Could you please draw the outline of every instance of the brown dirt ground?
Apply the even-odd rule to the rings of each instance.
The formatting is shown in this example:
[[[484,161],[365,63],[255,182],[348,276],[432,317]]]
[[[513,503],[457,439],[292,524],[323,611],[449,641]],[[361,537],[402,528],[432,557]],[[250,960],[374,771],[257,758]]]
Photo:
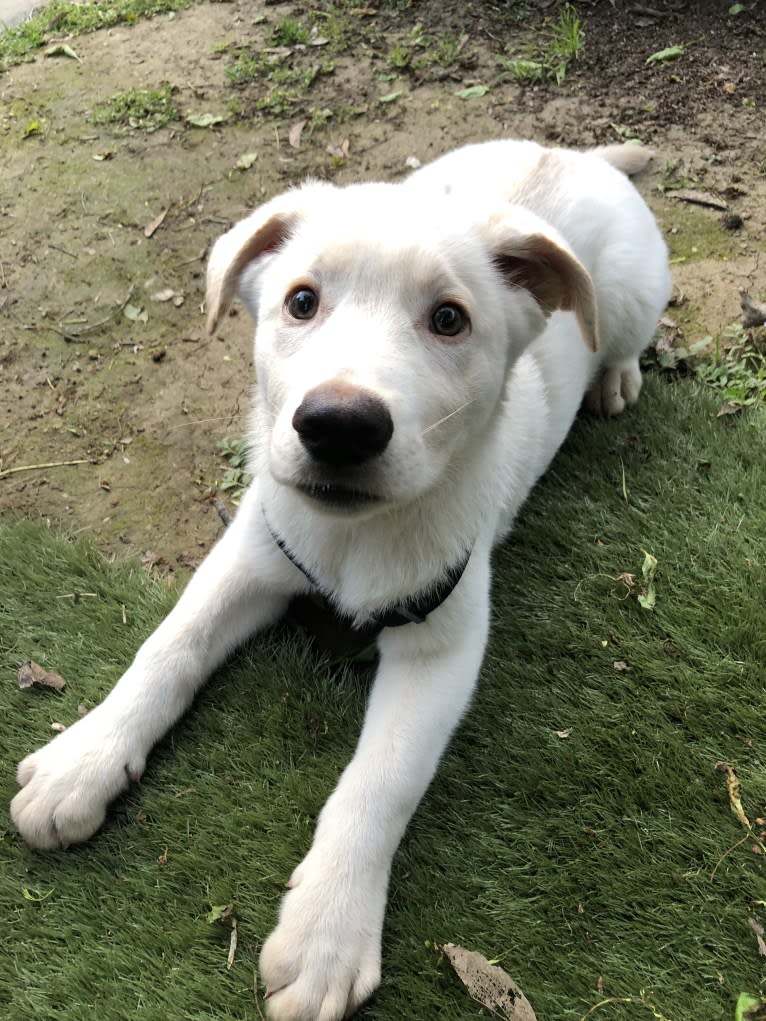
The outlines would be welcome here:
[[[344,182],[366,177],[391,178],[405,173],[409,156],[424,162],[459,143],[513,135],[579,147],[636,136],[657,150],[653,168],[638,181],[670,241],[678,290],[672,335],[690,344],[738,319],[740,288],[766,299],[766,154],[762,116],[766,103],[766,15],[755,2],[733,17],[726,2],[577,3],[585,35],[584,48],[562,83],[522,87],[501,72],[498,53],[523,54],[547,35],[557,7],[540,0],[520,22],[517,4],[420,3],[393,14],[360,7],[348,16],[353,46],[277,113],[257,109],[270,88],[261,81],[235,89],[223,73],[235,46],[269,47],[274,26],[288,17],[309,22],[310,9],[298,3],[233,0],[68,41],[78,58],[50,57],[11,69],[0,78],[0,512],[41,517],[75,532],[87,529],[103,549],[150,551],[176,571],[195,564],[223,527],[211,503],[224,468],[216,443],[244,434],[251,374],[251,327],[243,314],[232,315],[216,337],[206,338],[202,310],[205,256],[212,241],[248,209],[310,173]],[[130,87],[155,87],[170,81],[182,114],[228,114],[234,97],[240,114],[206,130],[178,120],[153,133],[93,123],[95,105]],[[396,70],[387,56],[398,42],[405,47],[416,22],[422,26],[421,56],[450,34],[462,43],[453,62]],[[739,230],[726,229],[722,212],[668,197],[679,186],[713,193],[743,220]],[[330,45],[295,51],[286,63],[308,68],[326,61]],[[686,47],[680,59],[646,65],[649,55],[678,42]],[[318,125],[305,127],[297,149],[289,143],[290,127],[322,110]],[[490,86],[486,95],[462,100],[456,92],[474,84]],[[258,158],[248,170],[236,169],[240,156],[255,152]],[[126,304],[146,313],[146,322],[125,316]],[[83,461],[71,466],[33,467],[61,461]],[[176,300],[152,297],[170,289]]]

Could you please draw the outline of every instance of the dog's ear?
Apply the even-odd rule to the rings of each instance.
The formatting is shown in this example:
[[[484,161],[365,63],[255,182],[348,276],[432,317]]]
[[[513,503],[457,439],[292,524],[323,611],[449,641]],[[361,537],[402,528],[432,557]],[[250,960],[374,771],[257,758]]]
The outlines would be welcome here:
[[[277,251],[285,244],[304,215],[314,191],[330,187],[317,182],[285,192],[261,206],[219,238],[213,247],[208,261],[206,291],[207,331],[212,334],[229,308],[244,270],[258,260]]]
[[[508,284],[524,288],[530,293],[546,316],[559,309],[573,311],[584,342],[593,352],[599,348],[598,315],[595,291],[591,277],[560,235],[535,217],[536,222],[527,232],[514,214],[512,219],[506,216],[494,220],[491,226],[493,237],[492,260]]]

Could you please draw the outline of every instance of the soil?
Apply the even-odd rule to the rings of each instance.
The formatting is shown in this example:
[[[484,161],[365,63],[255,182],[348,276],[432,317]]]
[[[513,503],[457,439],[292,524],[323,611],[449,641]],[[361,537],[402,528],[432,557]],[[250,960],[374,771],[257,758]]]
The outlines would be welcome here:
[[[671,247],[677,293],[664,327],[673,341],[690,344],[739,320],[740,289],[766,299],[766,151],[762,116],[766,103],[766,11],[752,1],[732,15],[724,2],[577,3],[585,44],[562,81],[521,84],[498,63],[498,56],[539,53],[560,11],[556,4],[419,3],[400,10],[345,7],[346,47],[320,37],[278,53],[283,66],[312,70],[297,94],[285,95],[263,78],[235,87],[224,72],[244,46],[257,53],[274,47],[274,29],[289,19],[311,25],[311,10],[299,3],[234,0],[67,40],[69,50],[12,68],[0,76],[0,507],[4,515],[39,516],[73,532],[85,530],[110,554],[127,547],[179,573],[199,561],[223,527],[213,503],[226,467],[217,444],[244,435],[251,379],[252,324],[236,309],[213,338],[205,336],[203,309],[205,257],[214,239],[253,206],[310,174],[339,182],[402,176],[413,158],[424,162],[457,145],[498,136],[526,137],[579,148],[632,137],[653,146],[656,158],[637,183],[662,224]],[[168,81],[181,117],[156,131],[98,121],[99,104],[130,88],[159,88]],[[672,196],[689,188],[725,203],[726,211]],[[652,54],[683,43],[683,54],[647,63]],[[226,119],[204,128],[187,121],[205,114]]]

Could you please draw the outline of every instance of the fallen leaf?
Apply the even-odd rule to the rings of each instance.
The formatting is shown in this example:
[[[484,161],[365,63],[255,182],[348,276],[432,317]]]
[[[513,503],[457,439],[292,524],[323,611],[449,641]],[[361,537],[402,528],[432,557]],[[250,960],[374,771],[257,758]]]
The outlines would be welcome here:
[[[650,55],[646,60],[646,65],[650,65],[659,62],[664,62],[678,58],[684,54],[685,48],[683,44],[680,44],[667,47]]]
[[[501,967],[492,964],[482,955],[453,944],[444,944],[441,949],[450,962],[458,977],[465,986],[470,996],[493,1014],[510,1021],[536,1021],[536,1016],[530,1004],[519,987]]]
[[[123,311],[124,316],[130,321],[146,323],[148,322],[148,313],[142,308],[129,303],[124,306]]]
[[[554,731],[555,735],[560,739],[567,739],[572,733],[572,727],[564,730],[558,730]]]
[[[349,147],[350,143],[348,138],[347,138],[337,145],[327,145],[327,152],[332,156],[339,159],[347,159],[349,155]]]
[[[32,903],[40,903],[50,897],[56,888],[52,888],[45,893],[40,893],[39,891],[23,886],[22,889],[22,895],[24,899]]]
[[[385,104],[391,103],[396,101],[402,94],[402,90],[398,90],[387,94],[383,96],[379,97],[379,102]]]
[[[656,591],[654,581],[657,569],[658,563],[657,559],[652,555],[644,550],[644,561],[642,567],[642,574],[645,588],[637,597],[640,605],[647,610],[653,610],[656,603]]]
[[[630,672],[630,666],[624,661],[620,660],[616,660],[613,663],[613,668],[619,672]]]
[[[93,154],[92,159],[100,162],[109,160],[113,157],[113,153],[110,151],[105,151],[107,152]]]
[[[18,688],[25,689],[37,685],[63,691],[67,683],[58,673],[47,671],[38,664],[31,660],[26,662],[20,667],[17,678]]]
[[[74,50],[66,44],[55,44],[45,51],[45,57],[64,56],[73,59],[80,63],[83,63]]]
[[[143,228],[144,237],[151,238],[155,232],[159,229],[167,215],[168,211],[166,208]]]
[[[251,168],[258,158],[258,152],[251,152],[245,154],[238,159],[235,165],[236,169],[243,170],[247,170]]]
[[[59,722],[54,722],[50,724],[50,729],[57,733],[62,733],[67,729],[66,725]]]
[[[766,941],[764,941],[764,927],[758,923],[756,919],[749,917],[748,920],[748,924],[756,937],[759,952],[760,956],[766,957]]]
[[[150,296],[152,301],[161,302],[167,302],[174,298],[176,294],[173,288],[167,288],[161,291],[156,292]]]
[[[229,118],[225,116],[209,113],[191,114],[186,116],[186,122],[194,127],[205,128],[211,127],[224,122]]]
[[[489,92],[489,87],[485,85],[475,85],[458,91],[455,95],[462,100],[466,100],[481,97],[485,95]]]
[[[764,1001],[759,997],[753,996],[747,993],[740,993],[735,1006],[735,1021],[749,1021],[749,1019],[756,1020],[753,1014],[754,1011],[764,1005]]]
[[[741,785],[734,769],[725,762],[717,762],[715,769],[726,773],[726,780],[727,792],[731,809],[733,813],[747,830],[751,830],[751,825],[742,805],[742,794]]]
[[[208,923],[212,924],[217,922],[222,923],[227,922],[233,911],[233,902],[225,905],[212,905],[207,917]]]
[[[288,140],[291,147],[299,150],[301,142],[301,136],[307,121],[304,119],[293,124],[288,135]]]

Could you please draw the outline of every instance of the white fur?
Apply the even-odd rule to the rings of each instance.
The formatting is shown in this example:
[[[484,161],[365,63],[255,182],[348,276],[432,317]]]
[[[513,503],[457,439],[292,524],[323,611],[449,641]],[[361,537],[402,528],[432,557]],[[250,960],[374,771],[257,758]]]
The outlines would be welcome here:
[[[543,149],[533,143],[503,141],[457,150],[399,183],[341,188],[315,183],[276,197],[218,240],[210,259],[208,305],[211,328],[217,325],[237,287],[258,324],[255,351],[257,385],[251,432],[255,478],[233,523],[199,569],[181,599],[101,706],[20,764],[12,817],[28,844],[44,850],[86,839],[102,824],[109,801],[142,772],[152,746],[182,714],[207,676],[245,636],[272,623],[310,583],[273,542],[266,519],[344,612],[361,622],[373,613],[429,586],[470,547],[470,562],[455,591],[423,623],[385,629],[379,638],[380,664],[357,750],[320,815],[313,845],[291,878],[276,927],[260,957],[269,1013],[278,1021],[335,1021],[355,1009],[379,983],[381,935],[391,857],[473,692],[487,639],[490,553],[566,435],[584,396],[595,410],[615,414],[637,398],[641,383],[638,359],[670,294],[666,250],[651,213],[617,166],[634,172],[646,159],[620,147],[589,154]],[[295,489],[298,484],[328,481],[329,468],[316,468],[293,427],[292,416],[309,389],[338,381],[378,395],[390,412],[395,430],[384,452],[353,471],[354,486],[376,496],[377,502],[335,513]],[[429,324],[435,305],[458,301],[470,314],[471,331],[453,339],[436,335]],[[313,286],[320,295],[320,312],[311,320],[291,319],[284,298],[296,285]]]

